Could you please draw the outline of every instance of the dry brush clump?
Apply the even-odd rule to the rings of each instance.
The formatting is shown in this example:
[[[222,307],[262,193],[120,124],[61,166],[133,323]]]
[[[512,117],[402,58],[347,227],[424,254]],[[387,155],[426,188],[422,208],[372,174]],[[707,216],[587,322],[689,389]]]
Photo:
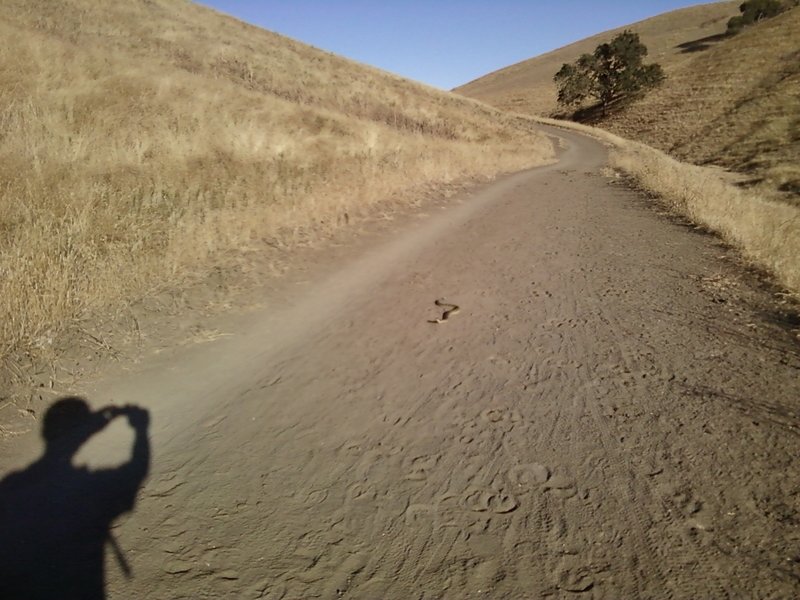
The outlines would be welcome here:
[[[564,121],[541,119],[544,123],[587,133],[613,145],[611,164],[632,176],[642,187],[663,199],[678,213],[711,230],[736,247],[752,262],[773,274],[779,282],[796,295],[800,296],[800,208],[782,202],[771,200],[733,185],[711,169],[681,162],[658,150],[640,143],[631,141],[600,129]]]
[[[9,0],[0,7],[0,199],[0,355],[7,364],[17,355],[42,356],[60,334],[86,316],[134,300],[166,283],[173,285],[201,278],[207,271],[270,243],[291,246],[340,225],[344,218],[367,214],[373,205],[436,184],[486,177],[543,163],[551,158],[552,148],[531,124],[510,119],[487,107],[356,64],[178,0],[135,0],[107,5],[88,0]]]

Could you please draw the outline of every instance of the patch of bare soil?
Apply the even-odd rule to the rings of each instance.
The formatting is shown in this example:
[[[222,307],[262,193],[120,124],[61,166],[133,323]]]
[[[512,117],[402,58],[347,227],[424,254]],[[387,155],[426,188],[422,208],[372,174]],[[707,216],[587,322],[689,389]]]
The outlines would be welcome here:
[[[134,404],[149,410],[150,468],[134,508],[115,528],[105,556],[109,597],[188,598],[664,598],[789,597],[800,595],[800,492],[796,457],[800,443],[800,355],[789,313],[779,313],[773,293],[739,265],[715,239],[659,215],[639,193],[614,185],[601,175],[606,155],[601,145],[573,133],[559,132],[571,145],[558,165],[513,175],[424,218],[407,217],[351,249],[284,278],[263,309],[205,324],[222,334],[212,341],[142,358],[139,364],[77,389],[96,406]],[[140,412],[109,412],[110,426],[90,439],[72,463],[111,467],[142,456],[129,451],[143,425]],[[1,471],[26,468],[39,452],[36,437],[27,434],[6,445]],[[460,310],[438,325],[437,297],[459,305]],[[4,553],[0,566],[0,583],[15,564]]]

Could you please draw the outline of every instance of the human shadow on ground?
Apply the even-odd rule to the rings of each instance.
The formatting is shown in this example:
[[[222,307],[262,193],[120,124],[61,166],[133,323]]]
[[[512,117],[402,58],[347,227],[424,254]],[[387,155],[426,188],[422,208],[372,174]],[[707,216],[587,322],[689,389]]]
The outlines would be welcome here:
[[[105,598],[104,550],[108,544],[126,576],[131,577],[130,567],[111,533],[112,522],[122,514],[133,510],[137,492],[145,479],[150,467],[150,448],[148,436],[149,412],[136,406],[109,407],[93,412],[82,398],[68,397],[56,401],[45,414],[41,431],[45,444],[44,454],[25,469],[8,474],[0,483],[0,597],[4,600],[30,599],[101,600]],[[106,427],[115,417],[125,417],[135,434],[131,456],[128,462],[114,468],[94,470],[73,465],[72,460],[83,444]]]

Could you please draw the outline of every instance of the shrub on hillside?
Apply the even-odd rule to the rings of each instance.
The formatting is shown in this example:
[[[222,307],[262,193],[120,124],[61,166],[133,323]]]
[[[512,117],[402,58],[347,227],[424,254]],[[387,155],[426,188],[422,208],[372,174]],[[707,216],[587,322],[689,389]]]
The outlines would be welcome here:
[[[746,0],[739,8],[741,15],[733,17],[728,21],[727,27],[728,33],[733,34],[737,33],[743,28],[765,19],[772,18],[798,4],[796,0],[788,2],[779,0]]]

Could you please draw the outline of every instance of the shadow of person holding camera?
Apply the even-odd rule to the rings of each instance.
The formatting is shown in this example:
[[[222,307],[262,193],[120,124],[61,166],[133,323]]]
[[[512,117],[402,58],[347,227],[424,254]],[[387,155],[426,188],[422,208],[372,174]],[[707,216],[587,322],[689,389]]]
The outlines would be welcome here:
[[[0,483],[0,596],[3,600],[32,599],[96,600],[105,598],[104,549],[109,545],[126,576],[131,577],[130,567],[111,533],[112,521],[134,508],[137,492],[147,476],[150,464],[150,448],[148,436],[149,412],[137,406],[109,407],[93,412],[82,398],[62,398],[49,408],[43,420],[42,433],[46,446],[43,455],[24,470],[10,473]],[[72,462],[80,447],[117,417],[125,417],[135,435],[130,460],[114,468],[94,470],[74,466]]]

